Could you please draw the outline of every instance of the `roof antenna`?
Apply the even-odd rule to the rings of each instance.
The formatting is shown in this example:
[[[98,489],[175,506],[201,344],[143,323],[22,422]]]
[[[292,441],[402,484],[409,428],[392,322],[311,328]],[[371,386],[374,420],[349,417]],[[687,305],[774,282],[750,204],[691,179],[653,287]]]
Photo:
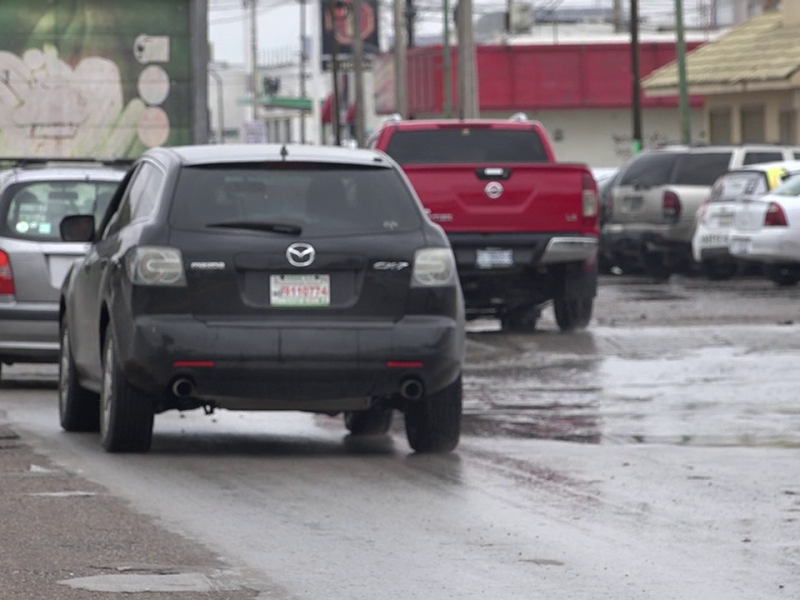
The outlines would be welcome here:
[[[284,143],[280,151],[280,157],[281,155],[283,161],[285,162],[286,158],[288,155],[288,151],[285,144]]]

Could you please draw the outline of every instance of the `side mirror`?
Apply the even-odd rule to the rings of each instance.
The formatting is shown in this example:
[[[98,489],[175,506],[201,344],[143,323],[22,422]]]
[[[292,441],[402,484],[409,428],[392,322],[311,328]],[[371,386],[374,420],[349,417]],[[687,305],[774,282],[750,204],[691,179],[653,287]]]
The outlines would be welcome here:
[[[60,232],[62,240],[69,242],[90,242],[94,241],[95,235],[95,220],[93,215],[72,215],[64,218],[60,223]]]

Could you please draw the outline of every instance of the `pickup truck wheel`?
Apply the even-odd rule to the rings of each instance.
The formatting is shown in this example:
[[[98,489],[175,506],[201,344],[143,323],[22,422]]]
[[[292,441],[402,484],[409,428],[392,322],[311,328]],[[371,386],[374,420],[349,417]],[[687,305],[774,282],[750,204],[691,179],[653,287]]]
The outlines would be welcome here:
[[[650,251],[644,251],[642,258],[644,271],[646,276],[662,281],[669,279],[673,271],[666,265],[663,255],[659,253]]]
[[[393,415],[393,409],[385,407],[382,403],[378,403],[364,411],[351,411],[345,412],[344,417],[345,426],[352,435],[381,435],[386,434],[391,426]]]
[[[700,262],[700,266],[703,273],[709,280],[718,281],[722,281],[730,279],[737,273],[738,269],[736,263],[729,261],[724,261],[707,259]]]
[[[765,267],[765,272],[768,278],[779,286],[788,287],[796,285],[800,280],[800,270],[796,267],[789,267],[782,265],[769,265]]]
[[[593,298],[573,298],[563,297],[554,299],[553,305],[556,321],[561,331],[570,331],[585,328],[589,323],[591,319],[593,308]]]
[[[154,416],[154,408],[149,398],[138,390],[128,384],[118,363],[114,338],[111,326],[109,326],[106,333],[103,351],[103,368],[102,391],[100,401],[100,437],[103,448],[109,452],[146,452],[150,449]]]
[[[61,328],[61,337],[59,363],[59,386],[58,390],[59,404],[59,415],[61,427],[67,432],[97,432],[100,426],[98,395],[82,387],[78,381],[74,359],[69,341],[68,328],[65,321]]]
[[[462,381],[460,376],[454,383],[437,393],[428,395],[419,400],[410,402],[405,411],[405,425],[408,442],[412,449],[420,453],[445,453],[454,450],[458,444],[460,436],[462,407]]]
[[[535,330],[541,311],[536,307],[532,308],[512,310],[507,312],[500,317],[501,329],[505,331],[530,332]]]

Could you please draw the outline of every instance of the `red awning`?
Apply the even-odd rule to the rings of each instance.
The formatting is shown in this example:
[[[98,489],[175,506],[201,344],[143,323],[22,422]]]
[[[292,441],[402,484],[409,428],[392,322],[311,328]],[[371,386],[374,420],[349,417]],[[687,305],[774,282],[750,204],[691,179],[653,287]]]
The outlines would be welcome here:
[[[321,119],[323,124],[332,123],[333,101],[333,94],[329,94],[325,100],[322,107],[321,112]]]

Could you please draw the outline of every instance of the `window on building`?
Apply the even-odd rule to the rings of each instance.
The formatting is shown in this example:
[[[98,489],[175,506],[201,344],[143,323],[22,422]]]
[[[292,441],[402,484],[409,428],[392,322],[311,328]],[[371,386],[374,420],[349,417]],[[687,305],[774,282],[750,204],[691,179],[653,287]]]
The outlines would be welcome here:
[[[793,109],[786,109],[779,112],[779,141],[784,144],[797,144],[797,137],[796,133],[797,129],[797,112]]]
[[[731,129],[731,112],[730,108],[716,108],[709,111],[709,118],[710,140],[710,144],[729,144],[732,142]]]
[[[741,108],[741,139],[743,143],[761,143],[765,142],[765,117],[763,104],[755,106],[746,106]]]
[[[285,119],[283,122],[284,133],[282,141],[288,143],[292,142],[292,119]]]

